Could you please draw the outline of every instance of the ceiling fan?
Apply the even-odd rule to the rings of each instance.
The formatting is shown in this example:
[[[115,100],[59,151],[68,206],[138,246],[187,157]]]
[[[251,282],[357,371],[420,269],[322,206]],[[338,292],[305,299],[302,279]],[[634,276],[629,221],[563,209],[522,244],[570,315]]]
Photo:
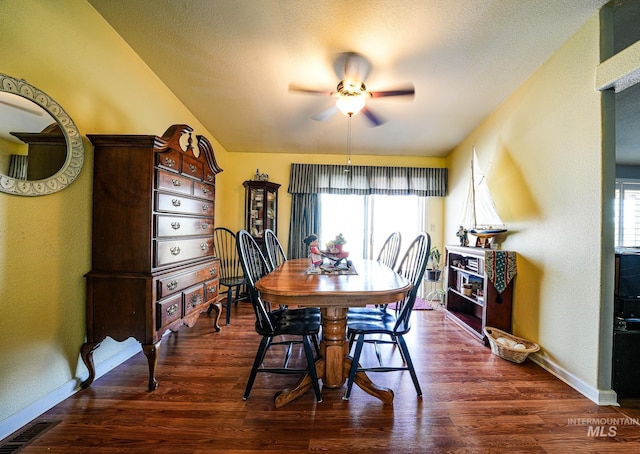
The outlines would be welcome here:
[[[413,96],[415,92],[413,83],[399,89],[380,91],[369,91],[364,82],[371,69],[371,64],[365,57],[360,54],[352,52],[340,53],[333,64],[337,76],[341,79],[334,91],[310,89],[293,84],[289,86],[289,91],[325,95],[339,98],[334,105],[314,116],[314,120],[323,121],[327,120],[339,110],[350,118],[361,111],[374,127],[382,124],[386,121],[371,111],[366,104],[370,98],[398,96]]]

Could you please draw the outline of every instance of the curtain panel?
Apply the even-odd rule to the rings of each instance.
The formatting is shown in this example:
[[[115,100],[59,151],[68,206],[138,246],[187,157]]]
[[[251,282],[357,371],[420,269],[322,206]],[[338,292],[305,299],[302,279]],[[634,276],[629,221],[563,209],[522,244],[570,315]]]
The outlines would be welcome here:
[[[308,248],[302,241],[308,234],[318,232],[319,225],[318,221],[319,213],[318,194],[292,194],[291,213],[291,217],[289,233],[288,252],[290,258],[303,258],[308,256]]]
[[[292,194],[291,217],[288,247],[289,258],[302,258],[308,255],[307,247],[301,241],[310,233],[317,233],[319,212],[318,199],[317,195],[321,193],[365,195],[373,194],[390,195],[415,195],[425,197],[444,197],[447,192],[447,168],[388,167],[384,166],[349,166],[349,171],[345,172],[346,166],[342,165],[302,164],[292,163],[288,191]]]

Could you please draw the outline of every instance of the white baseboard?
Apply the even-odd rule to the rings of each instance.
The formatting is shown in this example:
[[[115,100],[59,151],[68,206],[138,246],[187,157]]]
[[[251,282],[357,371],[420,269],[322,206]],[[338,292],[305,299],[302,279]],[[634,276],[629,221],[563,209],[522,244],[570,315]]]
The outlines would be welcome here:
[[[83,381],[88,377],[88,372],[85,372],[67,382],[23,409],[5,419],[0,422],[0,440],[4,439],[31,422],[56,405],[80,390],[79,385]],[[96,379],[100,377],[124,362],[141,351],[141,345],[138,343],[134,343],[100,363],[96,365]]]
[[[618,406],[617,395],[614,390],[600,390],[589,385],[563,368],[543,357],[534,353],[528,357],[535,363],[573,388],[598,405],[607,406],[609,405]]]

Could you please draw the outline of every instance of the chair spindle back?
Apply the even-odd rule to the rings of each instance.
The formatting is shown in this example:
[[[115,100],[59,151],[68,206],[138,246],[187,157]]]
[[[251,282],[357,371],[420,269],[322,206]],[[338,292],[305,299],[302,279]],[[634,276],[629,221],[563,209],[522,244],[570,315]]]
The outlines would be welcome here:
[[[256,282],[271,271],[264,256],[259,247],[249,232],[245,230],[242,230],[237,233],[237,245],[240,262],[248,284],[251,300],[257,320],[257,327],[264,332],[273,332],[273,325],[269,316],[270,308],[268,303],[264,302],[259,293],[255,287]]]
[[[431,241],[429,233],[420,233],[413,241],[405,253],[396,272],[411,282],[414,286],[405,299],[396,305],[396,310],[398,314],[395,330],[399,332],[407,332],[410,328],[410,316],[414,305],[418,290],[424,275],[428,261],[431,247]]]
[[[275,269],[287,260],[287,257],[281,244],[276,235],[274,231],[270,229],[266,229],[264,233],[265,244],[269,263],[271,270]]]
[[[377,261],[386,265],[393,269],[395,268],[399,254],[400,250],[401,242],[401,236],[400,232],[393,232],[386,240],[381,249],[377,257]]]

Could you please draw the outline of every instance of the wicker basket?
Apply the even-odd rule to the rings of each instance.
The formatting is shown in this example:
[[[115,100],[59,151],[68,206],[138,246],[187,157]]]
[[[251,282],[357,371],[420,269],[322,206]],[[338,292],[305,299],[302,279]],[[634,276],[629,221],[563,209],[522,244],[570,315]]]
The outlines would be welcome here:
[[[490,344],[492,353],[502,358],[519,364],[525,361],[527,357],[530,353],[537,352],[540,348],[539,344],[518,337],[495,328],[487,326],[484,330],[484,332]],[[501,338],[504,338],[515,343],[524,345],[526,348],[514,348],[508,345],[504,345],[497,340]]]

